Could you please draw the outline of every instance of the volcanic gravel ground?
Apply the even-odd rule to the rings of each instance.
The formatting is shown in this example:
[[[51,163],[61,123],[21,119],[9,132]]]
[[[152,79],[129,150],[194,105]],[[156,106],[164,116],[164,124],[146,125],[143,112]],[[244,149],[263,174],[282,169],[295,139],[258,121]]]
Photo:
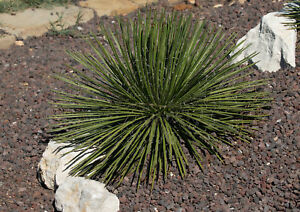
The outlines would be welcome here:
[[[299,199],[300,186],[299,182],[300,114],[300,81],[299,56],[297,56],[297,68],[293,69],[289,68],[273,73],[256,71],[247,78],[252,79],[259,79],[270,78],[270,83],[263,89],[271,92],[271,97],[275,99],[271,104],[271,109],[264,111],[271,115],[263,122],[254,123],[259,128],[251,144],[238,143],[232,148],[225,146],[221,148],[225,159],[225,164],[221,164],[215,157],[207,155],[204,164],[203,173],[194,163],[190,165],[187,177],[183,181],[175,169],[171,170],[170,176],[166,182],[160,181],[154,186],[152,194],[149,187],[142,185],[137,193],[129,175],[118,189],[108,186],[120,198],[120,211],[174,211],[178,212],[191,211],[298,211],[300,206]],[[36,168],[49,139],[45,131],[50,122],[46,117],[55,113],[47,101],[53,98],[52,89],[65,87],[62,83],[51,78],[53,74],[71,72],[63,64],[78,65],[65,54],[65,49],[89,50],[88,45],[76,36],[54,36],[46,35],[38,38],[31,38],[24,41],[24,46],[15,46],[8,50],[0,52],[0,207],[0,211],[54,211],[52,203],[54,198],[54,193],[40,186],[36,177]],[[238,4],[229,5],[226,1],[224,7],[212,8],[220,1],[212,0],[199,1],[201,6],[180,11],[184,13],[192,13],[195,20],[203,19],[220,26],[228,33],[237,32],[239,38],[257,24],[262,16],[269,12],[281,10],[283,2],[249,0],[242,6]],[[114,24],[114,18],[108,17],[96,18],[83,26],[85,35],[91,30],[97,33],[99,21],[109,26]],[[172,8],[166,1],[161,1],[152,8],[165,8],[170,12]],[[136,17],[136,12],[126,16],[130,18]],[[184,5],[177,9],[185,9]],[[194,161],[188,157],[189,161]]]

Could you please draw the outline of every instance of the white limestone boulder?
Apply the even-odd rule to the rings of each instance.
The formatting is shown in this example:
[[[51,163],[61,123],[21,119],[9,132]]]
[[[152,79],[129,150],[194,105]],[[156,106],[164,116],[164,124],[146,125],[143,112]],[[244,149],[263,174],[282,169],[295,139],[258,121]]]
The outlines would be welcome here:
[[[74,152],[70,153],[64,156],[61,156],[65,153],[71,150],[72,148],[73,147],[68,147],[64,148],[60,151],[57,151],[58,148],[66,146],[66,144],[61,143],[57,143],[54,141],[50,141],[44,153],[43,154],[42,158],[38,165],[38,172],[39,180],[48,188],[54,190],[56,186],[58,186],[63,182],[64,182],[67,177],[69,177],[69,173],[71,169],[71,167],[67,168],[68,164],[66,164],[70,161],[80,153]]]
[[[239,61],[248,56],[254,52],[258,52],[259,54],[253,58],[249,63],[258,62],[256,66],[259,70],[273,72],[277,71],[281,68],[289,66],[295,67],[295,54],[297,34],[295,30],[290,29],[290,27],[284,25],[283,23],[293,22],[293,20],[288,19],[284,17],[280,16],[280,12],[273,12],[264,16],[259,24],[254,28],[249,31],[245,36],[238,40],[237,44],[245,40],[245,41],[235,52],[240,49],[250,45],[243,53],[236,58],[233,62]]]
[[[60,184],[55,194],[55,206],[58,211],[69,212],[115,212],[119,211],[119,201],[116,195],[111,193],[106,189],[104,184],[93,180],[89,180],[81,177],[68,177],[64,182]]]

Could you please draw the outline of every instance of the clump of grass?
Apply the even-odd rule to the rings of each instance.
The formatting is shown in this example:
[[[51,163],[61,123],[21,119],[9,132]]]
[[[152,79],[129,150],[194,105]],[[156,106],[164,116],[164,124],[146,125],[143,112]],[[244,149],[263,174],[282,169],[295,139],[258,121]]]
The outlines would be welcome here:
[[[50,7],[54,5],[63,5],[74,2],[73,0],[2,0],[4,1],[0,1],[0,13],[7,13],[14,12],[28,8],[29,8]]]
[[[57,122],[51,130],[55,141],[74,145],[74,150],[81,153],[70,162],[72,169],[70,174],[98,179],[100,176],[105,183],[121,182],[129,173],[134,173],[137,178],[137,187],[144,180],[152,185],[161,173],[166,180],[171,166],[176,165],[181,176],[186,176],[189,162],[186,154],[189,154],[202,169],[202,152],[205,151],[216,156],[223,161],[218,145],[231,145],[230,138],[246,142],[251,142],[251,131],[249,125],[253,121],[263,117],[260,111],[270,99],[266,98],[267,94],[255,88],[265,84],[265,80],[245,81],[240,80],[250,74],[249,68],[253,65],[240,66],[256,54],[251,55],[238,62],[232,62],[244,49],[239,50],[229,58],[230,54],[238,48],[233,42],[235,35],[226,35],[218,29],[212,28],[203,22],[193,22],[191,16],[187,17],[174,13],[168,15],[164,12],[159,13],[149,10],[145,16],[139,14],[137,20],[126,22],[119,20],[119,33],[113,32],[109,28],[101,27],[106,40],[104,45],[96,36],[87,41],[94,53],[68,52],[72,58],[84,66],[84,71],[71,67],[73,76],[56,76],[74,90],[81,91],[83,94],[55,91],[59,97],[53,104],[67,112],[51,117]]]
[[[76,18],[75,25],[71,26],[73,27],[68,27],[64,24],[63,19],[63,13],[59,14],[60,13],[55,14],[57,15],[57,20],[53,22],[50,22],[50,25],[49,34],[55,36],[59,35],[63,36],[67,35],[74,36],[76,35],[76,28],[80,23],[82,19],[83,15],[81,11],[79,11]]]
[[[4,1],[0,1],[0,13],[11,12],[12,12],[26,8],[26,7],[21,1],[17,0],[2,0]]]
[[[53,4],[57,5],[61,5],[66,4],[72,2],[69,0],[23,0],[21,1],[30,7],[41,7],[43,5],[53,5]]]

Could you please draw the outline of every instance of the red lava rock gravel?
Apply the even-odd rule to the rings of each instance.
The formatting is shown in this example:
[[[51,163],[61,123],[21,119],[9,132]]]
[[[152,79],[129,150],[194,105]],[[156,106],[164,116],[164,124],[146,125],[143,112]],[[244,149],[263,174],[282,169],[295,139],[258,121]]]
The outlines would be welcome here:
[[[203,173],[195,164],[190,165],[187,177],[183,181],[176,170],[172,170],[172,174],[166,182],[160,181],[155,185],[151,193],[149,188],[142,185],[137,193],[129,175],[118,189],[108,186],[120,198],[120,211],[173,211],[177,212],[208,211],[299,211],[300,175],[299,159],[300,137],[299,125],[300,121],[300,81],[299,56],[297,56],[297,69],[290,68],[273,73],[255,71],[248,79],[256,79],[269,78],[271,83],[263,89],[271,92],[271,97],[275,99],[271,104],[271,109],[265,112],[271,115],[263,122],[257,123],[258,130],[251,144],[238,143],[233,148],[223,147],[222,151],[226,161],[222,165],[216,158],[207,155]],[[46,35],[38,38],[31,38],[24,41],[24,46],[19,47],[15,46],[8,50],[0,52],[0,207],[0,211],[16,212],[29,211],[54,211],[53,205],[54,193],[42,187],[38,182],[36,176],[36,168],[48,141],[45,130],[50,122],[45,118],[55,112],[47,102],[54,97],[50,90],[65,86],[51,77],[55,73],[65,73],[69,71],[63,64],[77,65],[65,53],[66,49],[88,50],[88,46],[76,36],[54,36]],[[282,2],[273,1],[247,0],[244,5],[224,3],[224,7],[212,8],[221,1],[214,0],[210,1],[198,0],[199,6],[180,11],[182,13],[192,13],[195,20],[204,19],[223,28],[226,33],[237,32],[239,37],[258,24],[261,17],[269,12],[281,10]],[[100,20],[109,26],[114,19],[109,17],[96,18],[83,26],[85,35],[90,30],[97,32]],[[165,1],[160,0],[153,8],[166,8],[169,12],[173,8]],[[131,13],[127,18],[135,18],[136,13]]]

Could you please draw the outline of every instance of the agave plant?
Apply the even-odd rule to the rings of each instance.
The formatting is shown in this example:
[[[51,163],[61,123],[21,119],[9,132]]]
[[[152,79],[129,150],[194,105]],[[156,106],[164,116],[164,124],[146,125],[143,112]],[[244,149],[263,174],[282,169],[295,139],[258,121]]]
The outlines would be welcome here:
[[[227,36],[218,29],[209,27],[205,22],[193,22],[191,16],[187,17],[176,13],[166,14],[165,11],[155,12],[148,10],[145,15],[139,14],[136,20],[127,22],[119,18],[118,27],[119,33],[114,33],[109,29],[101,27],[106,39],[105,44],[96,37],[87,41],[94,53],[68,52],[73,58],[85,67],[85,71],[73,68],[73,76],[56,76],[62,81],[81,91],[80,95],[57,90],[58,99],[54,104],[68,112],[53,116],[57,122],[52,131],[55,141],[72,144],[80,154],[70,162],[72,175],[101,179],[106,183],[121,182],[127,174],[133,173],[139,186],[142,180],[152,184],[161,174],[166,180],[170,166],[176,166],[183,178],[187,173],[188,161],[187,154],[190,154],[202,169],[202,151],[215,155],[222,161],[218,148],[220,144],[231,145],[229,138],[234,138],[243,141],[250,141],[251,135],[248,125],[253,120],[261,118],[260,110],[268,100],[263,92],[257,91],[256,87],[264,84],[265,80],[249,81],[241,81],[243,77],[250,74],[249,69],[252,65],[240,66],[256,54],[234,63],[233,61],[244,49],[238,51],[229,58],[229,54],[238,48],[233,43],[234,35]]]
[[[299,29],[300,25],[300,1],[291,1],[293,2],[286,3],[284,8],[283,11],[282,16],[286,17],[290,19],[295,20],[294,22],[284,23],[285,25],[293,27],[291,28],[294,29]]]

